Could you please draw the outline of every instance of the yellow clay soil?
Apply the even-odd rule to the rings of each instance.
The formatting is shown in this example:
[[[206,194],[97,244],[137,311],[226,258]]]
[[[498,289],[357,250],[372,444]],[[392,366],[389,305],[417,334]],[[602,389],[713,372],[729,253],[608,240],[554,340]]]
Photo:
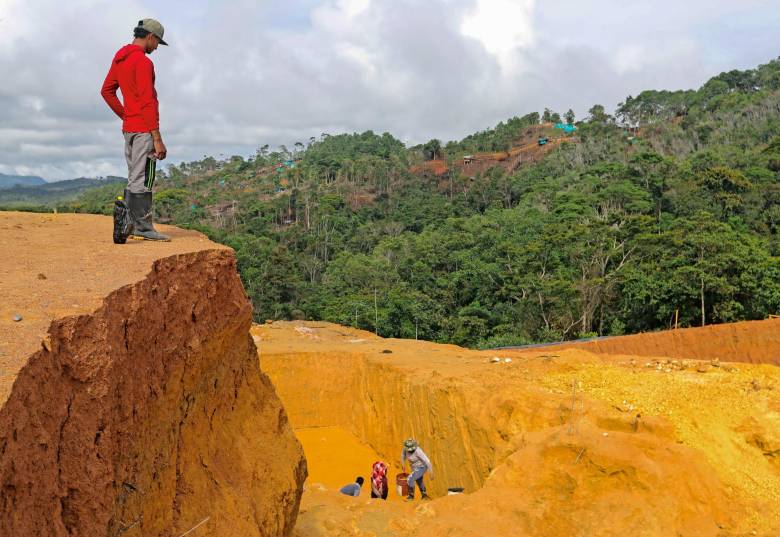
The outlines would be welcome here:
[[[770,365],[600,354],[577,348],[512,351],[477,351],[419,341],[381,339],[370,333],[327,323],[276,322],[252,327],[262,369],[270,376],[303,442],[313,476],[322,463],[332,472],[354,473],[351,455],[339,459],[337,451],[312,449],[313,427],[336,427],[349,433],[385,460],[397,460],[404,437],[415,436],[434,464],[436,480],[428,483],[435,500],[410,504],[346,498],[327,487],[316,487],[308,480],[296,529],[296,536],[410,536],[555,535],[724,536],[780,534],[780,389],[780,368]],[[446,489],[463,486],[467,494],[447,496]]]

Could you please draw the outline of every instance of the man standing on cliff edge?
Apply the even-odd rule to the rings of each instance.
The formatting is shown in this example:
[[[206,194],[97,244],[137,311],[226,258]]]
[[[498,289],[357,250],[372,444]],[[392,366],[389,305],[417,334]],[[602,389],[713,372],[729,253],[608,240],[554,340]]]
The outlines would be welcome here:
[[[168,45],[163,39],[164,27],[155,19],[142,19],[134,29],[134,39],[132,43],[124,46],[116,53],[100,93],[108,105],[123,122],[125,156],[128,164],[128,182],[124,198],[132,220],[132,236],[141,239],[161,241],[170,241],[169,237],[156,231],[153,225],[152,212],[152,189],[155,179],[156,161],[165,159],[167,151],[159,130],[159,115],[157,95],[154,85],[155,77],[153,62],[147,57],[161,44]],[[124,104],[117,97],[117,89],[121,90]]]

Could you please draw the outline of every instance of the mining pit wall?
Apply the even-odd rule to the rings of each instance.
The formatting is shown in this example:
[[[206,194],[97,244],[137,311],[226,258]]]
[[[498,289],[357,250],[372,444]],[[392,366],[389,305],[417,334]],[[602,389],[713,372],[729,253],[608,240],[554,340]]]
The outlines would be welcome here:
[[[458,357],[447,356],[437,363],[435,347],[452,350],[454,354],[464,350],[456,347],[422,342],[408,342],[420,353],[409,357],[381,353],[374,344],[372,349],[361,349],[361,345],[353,345],[354,350],[316,350],[328,345],[313,341],[307,350],[288,352],[274,349],[260,340],[262,369],[271,379],[290,416],[294,429],[339,426],[367,443],[388,461],[399,463],[403,438],[415,437],[433,460],[435,480],[427,485],[436,496],[445,495],[449,487],[462,487],[469,493],[481,488],[494,470],[516,447],[512,443],[527,431],[538,431],[561,425],[570,420],[571,408],[565,398],[533,386],[524,386],[520,392],[509,378],[496,377],[497,370],[486,364],[485,375],[458,372]],[[379,345],[393,346],[398,340],[379,341]]]
[[[341,427],[366,442],[391,463],[400,464],[401,444],[404,438],[414,437],[420,440],[426,453],[435,453],[435,480],[428,485],[435,494],[444,495],[448,487],[457,486],[473,491],[481,487],[495,464],[497,445],[494,437],[501,435],[501,416],[495,416],[486,423],[473,418],[484,414],[483,404],[490,396],[484,388],[476,385],[463,389],[457,389],[447,383],[431,382],[428,373],[416,377],[402,369],[372,361],[360,352],[267,354],[262,358],[263,370],[272,380],[290,415],[294,428]]]
[[[780,518],[764,514],[780,492],[780,478],[774,465],[775,440],[777,368],[767,365],[710,364],[710,360],[655,360],[652,368],[631,357],[602,356],[578,349],[530,349],[524,354],[476,351],[427,342],[379,338],[367,332],[323,322],[272,322],[252,327],[262,369],[270,377],[289,414],[292,427],[311,436],[317,428],[342,428],[375,451],[383,460],[397,464],[404,438],[415,437],[433,462],[435,481],[425,478],[434,501],[429,504],[378,505],[360,498],[354,505],[317,482],[307,485],[297,537],[342,535],[345,528],[353,528],[356,535],[392,534],[402,536],[482,535],[488,526],[493,535],[698,535],[715,537],[746,534],[775,535]],[[345,446],[343,484],[355,478],[352,455]],[[328,453],[329,465],[338,466],[337,446]],[[464,487],[466,495],[446,496],[450,487]]]
[[[4,299],[0,329],[0,380],[5,381],[0,400],[0,536],[91,537],[178,536],[197,526],[197,536],[288,536],[294,527],[307,466],[283,407],[267,377],[259,369],[255,346],[250,336],[251,308],[239,279],[233,251],[213,244],[197,233],[167,228],[174,240],[169,244],[135,243],[119,246],[111,244],[111,220],[88,215],[31,215],[0,212],[0,250],[17,253],[0,260],[0,280]],[[24,312],[21,320],[12,323],[9,310]],[[66,237],[83,237],[73,243]]]
[[[780,365],[780,317],[759,321],[750,321],[638,334],[600,339],[583,342],[575,342],[544,346],[545,350],[552,351],[569,348],[576,348],[607,355],[625,355],[706,360],[717,359],[730,362],[761,363]]]

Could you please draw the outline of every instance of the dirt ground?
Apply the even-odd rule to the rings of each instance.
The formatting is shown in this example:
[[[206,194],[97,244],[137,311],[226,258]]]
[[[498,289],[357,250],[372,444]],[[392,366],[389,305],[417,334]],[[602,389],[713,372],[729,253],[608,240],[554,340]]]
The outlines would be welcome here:
[[[148,272],[154,260],[165,256],[223,247],[210,242],[202,234],[167,226],[159,226],[161,231],[171,236],[173,241],[165,243],[132,240],[123,245],[112,244],[112,219],[101,216],[73,214],[43,214],[16,212],[0,212],[0,338],[0,408],[7,397],[18,371],[29,355],[39,349],[52,320],[66,316],[87,314],[93,311],[111,291],[142,279]],[[21,321],[14,321],[14,316],[21,316]]]
[[[780,369],[772,365],[595,353],[582,349],[535,349],[519,352],[477,352],[449,345],[379,338],[369,333],[326,323],[274,323],[253,327],[262,369],[270,375],[296,429],[334,426],[347,430],[363,445],[389,461],[397,458],[402,440],[413,434],[432,458],[437,479],[429,484],[436,498],[431,502],[389,503],[343,497],[333,488],[307,481],[296,536],[484,535],[485,526],[495,535],[780,535],[780,401]],[[340,450],[312,450],[310,440],[302,439],[311,469],[327,462],[328,471],[353,473],[349,455]],[[445,488],[465,484],[466,494],[447,497]],[[757,322],[759,331],[775,325]]]
[[[637,357],[662,357],[679,360],[690,359],[708,360],[717,359],[728,361],[756,363],[767,363],[780,366],[780,317],[759,321],[750,321],[713,325],[696,328],[685,328],[677,330],[637,334],[628,336],[603,338],[582,342],[575,342],[545,346],[544,349],[549,352],[567,348],[586,350],[601,355],[624,355]]]
[[[388,483],[392,493],[388,495],[388,501],[401,501],[395,490],[391,477],[400,472],[398,461],[384,459],[369,445],[359,439],[355,435],[341,427],[316,427],[296,429],[295,433],[303,447],[308,465],[308,476],[307,483],[313,489],[336,491],[345,485],[354,481],[360,475],[365,481],[361,491],[361,496],[370,497],[370,488],[369,481],[373,464],[378,461],[383,461],[390,467],[388,474]]]
[[[169,243],[134,242],[115,246],[111,240],[111,218],[90,215],[0,213],[0,346],[3,380],[0,404],[0,536],[78,536],[168,537],[186,534],[200,537],[289,535],[296,518],[306,472],[305,456],[269,379],[260,372],[250,335],[252,308],[239,277],[233,252],[196,233],[160,226],[174,240]]]

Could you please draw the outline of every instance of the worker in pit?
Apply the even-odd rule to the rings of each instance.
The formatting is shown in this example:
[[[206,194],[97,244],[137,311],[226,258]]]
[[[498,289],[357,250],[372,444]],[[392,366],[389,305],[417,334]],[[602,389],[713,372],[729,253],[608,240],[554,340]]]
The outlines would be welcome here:
[[[377,461],[372,465],[371,486],[371,498],[380,498],[386,501],[389,491],[387,475],[388,469],[387,465],[381,461]]]
[[[357,477],[354,483],[346,485],[340,489],[341,493],[349,496],[358,497],[360,494],[361,488],[364,482],[364,477]]]
[[[406,462],[408,461],[412,471],[408,478],[408,494],[406,501],[414,501],[415,482],[419,486],[422,500],[429,500],[423,480],[423,476],[426,472],[430,472],[430,479],[433,480],[433,471],[431,463],[428,457],[418,445],[417,441],[411,438],[404,441],[404,445],[401,460],[401,467],[405,472],[406,466]]]

